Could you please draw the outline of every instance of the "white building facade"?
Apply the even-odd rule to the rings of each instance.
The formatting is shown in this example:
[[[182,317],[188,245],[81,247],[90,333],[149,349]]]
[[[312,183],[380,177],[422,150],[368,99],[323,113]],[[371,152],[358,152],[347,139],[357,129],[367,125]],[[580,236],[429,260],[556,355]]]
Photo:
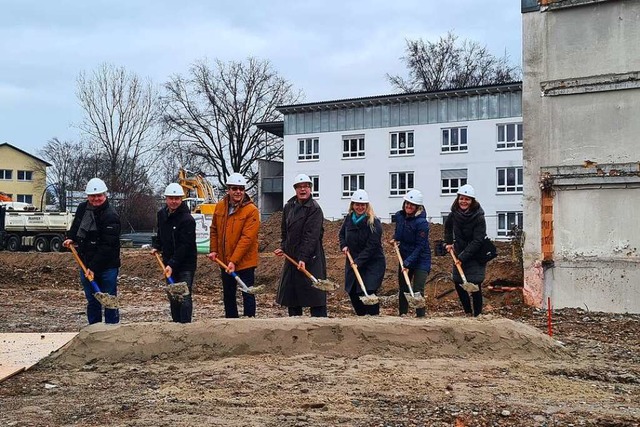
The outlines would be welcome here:
[[[306,173],[314,182],[314,194],[328,219],[340,219],[346,214],[351,194],[359,188],[368,192],[376,214],[386,223],[402,207],[402,196],[411,188],[423,191],[428,218],[433,222],[441,223],[455,199],[457,189],[466,183],[473,185],[486,215],[488,236],[495,238],[506,238],[514,225],[522,226],[523,165],[522,160],[523,134],[521,106],[522,87],[518,83],[444,91],[401,94],[283,106],[277,108],[284,116],[284,201],[295,195],[291,182],[298,173]]]

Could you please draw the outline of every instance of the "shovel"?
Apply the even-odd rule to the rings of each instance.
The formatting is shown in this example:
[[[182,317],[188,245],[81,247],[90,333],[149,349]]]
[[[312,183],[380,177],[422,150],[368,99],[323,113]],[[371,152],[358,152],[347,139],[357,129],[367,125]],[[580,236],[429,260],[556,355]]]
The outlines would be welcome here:
[[[346,254],[349,260],[351,266],[354,272],[358,282],[361,288],[365,295],[358,297],[365,305],[375,305],[379,303],[379,298],[374,294],[369,295],[364,284],[356,263],[354,261],[349,251],[347,249]]]
[[[190,291],[186,282],[175,282],[170,275],[165,275],[167,281],[169,285],[165,289],[169,298],[179,300],[183,297],[189,295]],[[165,266],[158,252],[153,252],[164,275]]]
[[[468,293],[473,316],[475,317],[475,311],[473,305],[473,299],[471,293],[479,291],[478,285],[468,282],[462,269],[460,261],[455,254],[453,249],[451,249],[450,253],[453,259],[457,269],[463,281],[463,282],[460,286]]]
[[[298,269],[303,272],[312,282],[312,286],[318,289],[325,291],[333,291],[337,289],[338,285],[328,280],[324,279],[318,279],[313,276],[309,271],[303,268]],[[283,252],[283,254],[286,258],[290,262],[298,268],[298,262]]]
[[[239,286],[241,291],[250,294],[258,294],[264,291],[264,285],[248,287],[237,274],[235,271],[231,272],[227,272],[227,267],[220,259],[216,257],[215,260],[221,267],[225,269],[225,272],[233,277],[236,281]]]
[[[93,275],[88,275],[88,270],[80,258],[74,246],[69,244],[69,249],[70,249],[75,259],[83,271],[85,277],[89,280],[91,285],[94,292],[93,295],[100,304],[106,308],[113,309],[117,309],[119,306],[119,302],[118,297],[105,293],[101,292],[99,287],[97,283],[93,280]]]
[[[393,244],[396,254],[400,264],[404,278],[409,290],[409,293],[405,292],[404,294],[406,299],[408,303],[411,308],[424,308],[426,304],[425,300],[420,293],[414,293],[412,287],[407,271],[403,268],[403,262],[398,245],[396,241],[394,241]]]

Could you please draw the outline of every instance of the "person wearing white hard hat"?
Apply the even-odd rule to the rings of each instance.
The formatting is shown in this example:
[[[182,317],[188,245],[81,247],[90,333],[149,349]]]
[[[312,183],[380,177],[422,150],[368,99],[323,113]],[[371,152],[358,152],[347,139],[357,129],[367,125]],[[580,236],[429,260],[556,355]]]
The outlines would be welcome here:
[[[88,200],[78,205],[71,227],[63,244],[67,248],[72,245],[77,245],[77,252],[87,268],[87,275],[94,278],[102,293],[117,296],[117,278],[121,263],[120,256],[120,239],[121,225],[119,215],[110,205],[107,195],[108,188],[101,178],[92,178],[87,184],[85,192]],[[87,316],[89,324],[102,322],[103,318],[102,304],[94,297],[94,291],[89,280],[81,270],[80,277],[87,301]],[[115,324],[119,322],[119,309],[104,308],[104,323]]]
[[[368,193],[361,189],[353,192],[347,214],[339,232],[339,244],[343,253],[350,253],[357,267],[368,294],[374,294],[381,286],[386,268],[386,263],[382,243],[383,228],[380,221],[375,215]],[[355,312],[358,316],[371,315],[378,315],[380,310],[380,303],[373,305],[365,305],[360,299],[364,294],[357,280],[353,269],[346,257],[345,266],[345,290],[349,296]]]
[[[394,215],[396,226],[393,239],[398,245],[403,262],[398,268],[399,300],[399,312],[400,316],[408,314],[409,305],[405,295],[409,290],[402,271],[407,271],[414,292],[419,292],[424,295],[425,284],[431,268],[431,253],[429,241],[429,224],[426,217],[426,211],[423,205],[423,195],[418,189],[413,189],[404,194],[402,209]],[[416,308],[416,317],[424,317],[426,313],[426,308]]]
[[[189,294],[179,298],[169,297],[171,320],[177,323],[188,323],[192,322],[193,304],[192,292],[194,278],[197,265],[196,226],[194,219],[187,204],[183,200],[185,195],[182,186],[176,183],[170,183],[164,191],[165,201],[165,206],[160,209],[157,214],[157,224],[158,230],[157,237],[153,243],[151,253],[160,252],[165,266],[165,275],[173,278],[174,282],[185,282],[189,289]]]
[[[327,305],[326,292],[313,287],[307,277],[302,273],[301,269],[305,269],[318,279],[326,279],[326,261],[322,241],[324,231],[323,226],[324,215],[320,206],[313,198],[311,193],[313,184],[309,176],[305,174],[299,174],[294,179],[293,186],[296,194],[287,201],[284,207],[281,226],[282,234],[281,246],[273,252],[276,256],[282,256],[287,255],[298,261],[298,269],[289,262],[285,262],[276,298],[277,302],[281,305],[287,307],[289,316],[302,316],[304,307],[310,307],[310,316],[315,317],[327,317]]]
[[[258,265],[258,239],[260,224],[259,210],[246,192],[247,181],[240,173],[233,173],[226,179],[227,193],[216,205],[210,229],[210,252],[208,256],[211,260],[219,259],[227,266],[226,271],[221,268],[221,276],[223,287],[223,300],[226,318],[238,318],[239,314],[236,300],[237,284],[231,273],[235,272],[248,287],[252,287],[255,283],[255,271]],[[248,317],[256,317],[256,300],[254,294],[242,292],[243,308],[243,316]]]
[[[444,226],[445,231],[444,236],[447,251],[454,250],[461,265],[468,282],[476,284],[480,289],[476,292],[472,292],[470,298],[468,292],[461,287],[463,281],[455,265],[452,270],[456,290],[465,313],[477,316],[482,313],[483,300],[482,300],[481,283],[485,280],[486,265],[476,259],[480,254],[486,234],[486,223],[483,209],[477,200],[474,188],[470,184],[465,184],[458,189],[457,196],[445,221]]]

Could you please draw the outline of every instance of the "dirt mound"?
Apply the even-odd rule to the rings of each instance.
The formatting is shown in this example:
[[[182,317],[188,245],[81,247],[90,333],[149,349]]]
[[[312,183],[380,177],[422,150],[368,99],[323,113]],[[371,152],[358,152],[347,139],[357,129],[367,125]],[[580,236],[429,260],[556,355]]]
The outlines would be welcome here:
[[[513,358],[535,360],[557,357],[563,353],[562,347],[555,341],[532,327],[506,319],[489,317],[478,319],[463,318],[418,320],[398,317],[323,319],[298,318],[270,319],[213,320],[185,325],[170,323],[143,323],[114,326],[99,324],[84,328],[71,342],[54,354],[45,362],[76,368],[99,361],[112,363],[123,362],[142,362],[157,358],[176,360],[206,360],[257,354],[277,354],[287,357],[308,353],[335,356],[358,357],[368,355],[387,356],[392,353],[395,358],[445,358],[453,357],[472,358],[489,356],[504,359]]]

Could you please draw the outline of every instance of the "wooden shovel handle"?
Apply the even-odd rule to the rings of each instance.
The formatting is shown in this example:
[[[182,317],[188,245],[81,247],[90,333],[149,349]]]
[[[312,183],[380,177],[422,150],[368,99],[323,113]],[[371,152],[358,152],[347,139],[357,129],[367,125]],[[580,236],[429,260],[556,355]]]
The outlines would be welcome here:
[[[89,278],[88,271],[87,267],[85,265],[79,256],[78,252],[77,251],[73,245],[69,245],[69,248],[73,255],[76,261],[79,265],[83,271],[84,275],[88,278],[86,279],[93,280],[93,277]]]
[[[214,260],[217,263],[224,269],[226,273],[228,266],[223,263],[217,256]]]
[[[351,266],[355,274],[359,284],[364,292],[366,296],[368,296],[366,290],[363,280],[359,272],[358,268],[353,259],[349,251],[347,249],[346,254],[347,256]]]
[[[453,259],[457,269],[460,275],[463,280],[463,282],[467,282],[465,275],[462,269],[460,260],[457,257],[453,249],[449,251]]]
[[[154,252],[154,254],[158,262],[158,263],[166,277],[169,278],[169,274],[168,276],[165,272],[165,266],[163,262],[159,253],[160,252]]]
[[[407,272],[404,268],[403,265],[403,261],[398,245],[396,241],[394,241],[393,244],[397,257],[398,258],[403,275],[411,293],[412,295],[413,293],[411,285],[411,282]]]
[[[308,271],[304,268],[299,268],[299,270],[303,272],[308,278],[317,283],[317,279]],[[285,253],[283,251],[283,254],[287,260],[288,260],[294,265],[298,268],[298,262],[294,259],[289,256]]]

